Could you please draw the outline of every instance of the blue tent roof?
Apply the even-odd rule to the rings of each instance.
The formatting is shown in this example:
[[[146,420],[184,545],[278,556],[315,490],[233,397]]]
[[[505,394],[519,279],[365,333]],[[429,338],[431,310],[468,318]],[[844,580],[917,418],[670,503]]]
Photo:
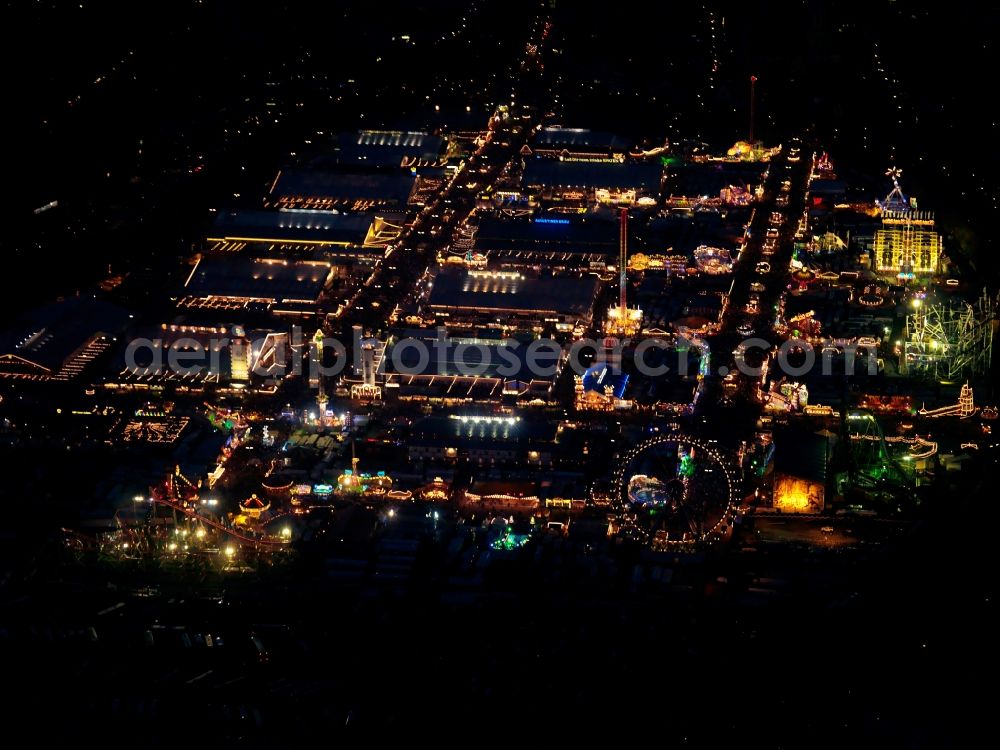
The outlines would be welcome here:
[[[584,391],[595,392],[604,394],[606,388],[610,387],[615,398],[622,399],[628,382],[628,375],[620,372],[616,373],[611,370],[607,363],[600,363],[592,366],[585,371],[582,380]]]

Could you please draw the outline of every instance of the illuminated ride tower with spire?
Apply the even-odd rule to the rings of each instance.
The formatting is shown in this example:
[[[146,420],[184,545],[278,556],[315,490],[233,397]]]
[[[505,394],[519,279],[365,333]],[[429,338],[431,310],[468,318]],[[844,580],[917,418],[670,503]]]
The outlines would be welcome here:
[[[904,194],[899,181],[901,169],[891,167],[885,174],[892,179],[893,188],[884,200],[876,203],[882,214],[882,227],[874,233],[873,250],[876,270],[881,276],[902,282],[918,278],[927,278],[939,272],[943,258],[943,238],[935,229],[935,221],[933,212],[917,210],[914,202]]]
[[[619,279],[619,298],[617,306],[612,306],[608,311],[605,326],[605,334],[609,336],[629,337],[639,333],[643,317],[642,310],[638,308],[629,308],[627,304],[627,272],[628,264],[627,249],[628,227],[628,212],[627,208],[622,208],[620,214],[620,254],[618,263]]]

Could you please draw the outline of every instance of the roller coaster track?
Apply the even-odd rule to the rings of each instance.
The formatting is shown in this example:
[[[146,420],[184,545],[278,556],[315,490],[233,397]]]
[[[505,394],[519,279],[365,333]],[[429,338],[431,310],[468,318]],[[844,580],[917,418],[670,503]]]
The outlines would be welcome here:
[[[936,454],[938,450],[938,443],[929,440],[919,436],[915,436],[911,438],[898,436],[892,436],[886,437],[882,436],[862,435],[855,434],[850,436],[850,440],[866,440],[875,442],[880,440],[887,445],[897,443],[909,445],[909,455],[914,458],[928,458]]]
[[[244,544],[253,545],[259,545],[276,548],[288,544],[287,540],[268,538],[259,538],[246,535],[213,519],[200,514],[194,510],[165,499],[150,498],[150,502],[167,507],[186,516],[209,526]]]
[[[846,416],[846,431],[850,447],[850,472],[853,479],[861,484],[872,485],[875,479],[889,479],[895,484],[901,486],[905,484],[900,467],[892,457],[888,448],[889,442],[906,442],[917,449],[910,454],[916,457],[926,457],[936,452],[936,444],[916,438],[912,442],[886,437],[876,417],[871,411],[863,409],[850,409]]]

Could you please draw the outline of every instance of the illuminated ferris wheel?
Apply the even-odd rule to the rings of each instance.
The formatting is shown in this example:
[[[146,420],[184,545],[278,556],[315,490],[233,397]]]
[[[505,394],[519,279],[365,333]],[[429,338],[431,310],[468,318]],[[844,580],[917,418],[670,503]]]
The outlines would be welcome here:
[[[652,438],[636,446],[624,455],[615,476],[616,500],[619,505],[620,528],[622,533],[661,548],[690,545],[713,541],[726,532],[730,516],[738,501],[738,482],[730,460],[716,444],[676,433]]]

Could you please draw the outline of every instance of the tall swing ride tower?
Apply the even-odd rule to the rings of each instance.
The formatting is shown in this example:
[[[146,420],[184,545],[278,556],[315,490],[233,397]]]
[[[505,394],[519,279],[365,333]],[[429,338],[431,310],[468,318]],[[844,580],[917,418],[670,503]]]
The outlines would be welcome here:
[[[610,336],[633,336],[639,333],[642,321],[642,310],[638,308],[629,308],[627,304],[627,269],[628,265],[627,250],[628,228],[628,212],[627,208],[622,208],[620,214],[620,251],[618,263],[619,279],[619,298],[617,306],[612,306],[608,311],[605,329],[605,333]]]

